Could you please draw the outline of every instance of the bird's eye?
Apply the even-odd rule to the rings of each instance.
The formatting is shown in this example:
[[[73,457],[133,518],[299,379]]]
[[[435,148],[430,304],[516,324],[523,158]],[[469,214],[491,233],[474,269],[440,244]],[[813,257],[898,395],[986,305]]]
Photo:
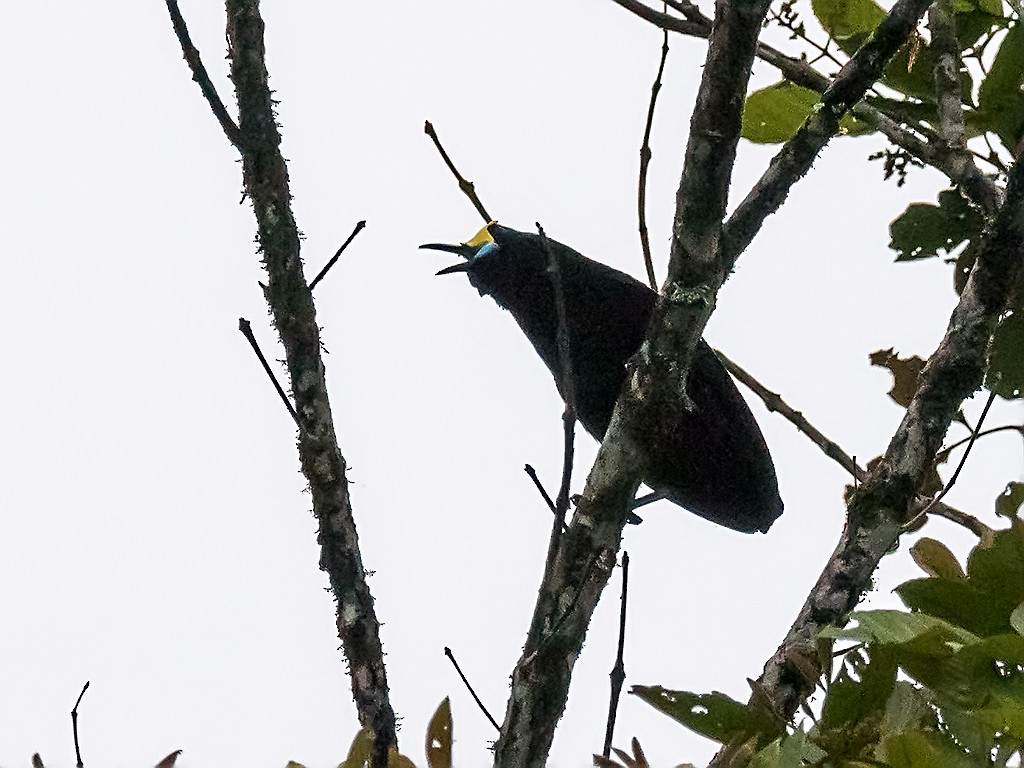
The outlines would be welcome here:
[[[500,248],[497,243],[489,242],[482,246],[477,252],[474,257],[474,260],[479,259],[493,253],[497,252]]]

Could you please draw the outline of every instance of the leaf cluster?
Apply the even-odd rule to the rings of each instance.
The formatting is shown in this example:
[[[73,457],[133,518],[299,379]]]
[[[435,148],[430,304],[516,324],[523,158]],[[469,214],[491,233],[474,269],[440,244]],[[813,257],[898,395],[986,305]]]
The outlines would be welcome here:
[[[839,660],[838,669],[825,675],[819,716],[796,725],[785,724],[756,702],[744,705],[720,693],[702,694],[638,686],[632,692],[681,724],[726,746],[717,765],[786,768],[829,766],[855,768],[1002,768],[1020,759],[1024,738],[1024,522],[1017,516],[1024,501],[1024,487],[1014,483],[1000,499],[1000,512],[1010,518],[1010,526],[989,536],[975,547],[963,568],[952,553],[937,540],[921,539],[911,553],[928,576],[903,583],[896,590],[908,610],[870,610],[854,612],[845,628],[822,631],[819,643],[826,671],[833,668],[833,657]],[[833,654],[832,645],[840,643],[847,646]]]

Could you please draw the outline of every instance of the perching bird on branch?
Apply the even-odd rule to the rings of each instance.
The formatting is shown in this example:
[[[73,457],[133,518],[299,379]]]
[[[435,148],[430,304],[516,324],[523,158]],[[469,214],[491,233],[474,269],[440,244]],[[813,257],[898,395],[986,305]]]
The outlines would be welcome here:
[[[721,362],[703,339],[695,352],[687,385],[693,408],[672,408],[671,423],[659,422],[645,438],[644,483],[673,502],[710,521],[741,532],[767,531],[783,510],[772,460],[756,421]],[[565,309],[577,419],[598,441],[603,438],[625,378],[626,364],[642,343],[658,294],[630,276],[585,257],[569,247],[549,239],[547,243],[558,262]],[[560,393],[565,395],[563,370],[557,350],[557,311],[547,252],[540,235],[516,231],[492,222],[465,244],[427,244],[420,247],[460,254],[466,261],[439,271],[438,275],[464,271],[481,295],[489,295],[502,307],[509,310],[554,377]]]

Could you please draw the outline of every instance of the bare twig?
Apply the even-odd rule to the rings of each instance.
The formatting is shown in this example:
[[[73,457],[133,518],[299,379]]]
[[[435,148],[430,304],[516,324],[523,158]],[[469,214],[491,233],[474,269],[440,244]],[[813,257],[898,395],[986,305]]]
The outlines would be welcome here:
[[[494,718],[483,703],[475,691],[462,671],[453,654],[450,648],[446,646],[444,650],[445,655],[450,661],[467,689],[479,708],[496,730],[500,731],[500,727]]]
[[[262,352],[254,335],[249,321],[244,318],[239,318],[239,330],[247,340],[272,383],[296,424],[301,426],[298,416],[290,400]]]
[[[79,695],[71,712],[71,716],[73,729],[73,739],[76,757],[76,764],[77,768],[84,768],[84,764],[81,755],[78,727],[78,708],[86,691],[88,690],[90,683],[88,680],[84,685]]]
[[[910,529],[918,519],[927,514],[944,498],[956,482],[979,435],[982,427],[996,396],[996,392],[990,392],[989,396],[983,409],[976,426],[972,431],[972,435],[958,464],[950,478],[939,493],[913,518],[906,524]]]
[[[556,506],[541,482],[534,467],[530,464],[526,464],[524,469],[535,485],[535,486],[552,513],[557,514]]]
[[[565,403],[563,418],[563,465],[560,486],[555,501],[555,516],[550,537],[545,572],[550,568],[556,556],[569,506],[569,495],[574,459],[574,430],[576,422],[576,399],[565,296],[562,283],[560,262],[551,246],[543,227],[537,222],[536,226],[548,260],[548,269],[552,287],[557,320],[556,341],[563,385],[562,389]]]
[[[622,583],[620,601],[620,611],[619,630],[616,660],[610,675],[611,685],[608,716],[602,754],[603,758],[608,758],[611,752],[618,705],[625,677],[624,662],[624,646],[626,626],[628,589],[629,557],[628,552],[623,552],[622,561]]]
[[[424,122],[424,132],[430,137],[445,163],[457,181],[460,188],[472,203],[485,222],[489,222],[493,220],[487,212],[475,191],[473,182],[466,179],[461,175],[443,147],[430,120]]]
[[[191,41],[185,21],[179,9],[177,0],[165,0],[171,18],[174,31],[179,42],[185,59],[193,75],[193,80],[197,83],[228,140],[242,152],[242,133],[229,114],[218,94],[201,59],[200,53]]]
[[[770,390],[748,372],[716,349],[716,353],[730,373],[761,399],[769,411],[778,413],[785,418],[822,450],[825,455],[832,459],[852,475],[855,491],[868,475],[867,471],[858,464],[855,457],[848,454],[834,441],[826,436],[805,418],[803,413],[793,408],[777,393]],[[980,537],[991,529],[976,518],[955,508],[940,502],[931,506],[930,513],[945,518],[966,528]],[[922,508],[930,503],[928,499],[921,497],[920,504]]]
[[[664,29],[659,65],[655,79],[652,85],[640,155],[637,204],[638,208],[638,227],[649,284],[652,290],[658,291],[657,281],[654,269],[647,224],[646,199],[648,169],[651,158],[650,140],[658,95],[662,86],[662,79],[669,51],[668,40],[668,30]]]
[[[691,36],[707,38],[710,33],[711,20],[705,16],[694,6],[690,6],[690,10],[685,14],[686,18],[682,19],[655,10],[636,0],[612,0],[617,4],[641,18],[652,23],[661,28]],[[675,3],[669,3],[674,7]]]
[[[560,263],[553,250],[542,226],[538,221],[536,225],[542,245],[548,260],[548,270],[552,286],[557,322],[556,339],[558,356],[564,392],[564,400],[567,407],[575,413],[576,400],[566,303],[563,287]]]
[[[339,259],[342,254],[353,240],[366,225],[366,221],[363,220],[358,222],[352,232],[339,248],[331,259],[325,265],[312,281],[309,286],[310,291],[313,291],[316,286]]]
[[[1014,425],[1010,424],[992,428],[976,433],[972,432],[972,434],[945,447],[940,453],[940,457],[949,453],[960,446],[966,443],[975,441],[975,433],[978,438],[1007,431],[1014,431],[1024,437],[1024,425]]]
[[[805,435],[827,455],[839,464],[858,481],[863,481],[867,474],[841,447],[818,430],[798,411],[789,406],[779,394],[768,389],[749,373],[725,355],[720,350],[715,350],[716,354],[730,373],[760,397],[769,411],[778,413],[788,420],[801,432]]]
[[[552,513],[558,518],[559,512],[557,506],[548,493],[541,482],[535,469],[530,464],[526,464],[524,468],[526,472],[531,479],[540,494]],[[563,534],[567,529],[563,522],[562,529]],[[564,521],[564,515],[562,517]]]

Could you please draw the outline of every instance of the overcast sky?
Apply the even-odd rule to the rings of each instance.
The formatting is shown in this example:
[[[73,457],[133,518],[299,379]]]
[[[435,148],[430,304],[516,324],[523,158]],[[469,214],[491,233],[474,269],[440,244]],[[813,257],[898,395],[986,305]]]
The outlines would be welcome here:
[[[93,681],[81,708],[83,758],[88,766],[143,767],[180,747],[182,766],[334,766],[342,759],[357,726],[296,451],[294,426],[236,328],[239,316],[249,318],[269,358],[281,358],[260,291],[252,211],[241,199],[240,166],[183,62],[162,1],[102,0],[91,3],[5,3],[0,9],[0,63],[4,76],[2,223],[3,396],[0,410],[0,767],[26,766],[37,750],[50,766],[74,765],[68,712],[85,680]],[[634,217],[639,140],[661,39],[656,30],[607,1],[265,2],[268,53],[308,275],[314,274],[361,218],[368,225],[316,293],[339,439],[351,471],[353,504],[382,632],[403,750],[420,762],[425,724],[442,697],[451,696],[460,766],[486,765],[493,733],[441,653],[448,644],[499,721],[543,566],[550,519],[521,466],[531,462],[551,489],[560,473],[561,406],[549,375],[511,318],[457,276],[433,277],[451,257],[417,250],[418,243],[466,240],[481,224],[421,131],[428,117],[498,220],[524,230],[540,220],[551,237],[639,277],[644,275]],[[893,265],[886,224],[913,200],[933,200],[943,181],[934,172],[916,171],[903,189],[881,181],[877,139],[843,140],[831,146],[754,243],[723,290],[706,336],[864,462],[883,451],[902,414],[886,396],[890,375],[866,363],[873,349],[928,355],[941,337],[954,299],[949,268],[937,262]],[[786,512],[767,535],[742,536],[661,503],[624,540],[632,560],[626,683],[726,692],[740,700],[785,632],[840,535],[845,474],[790,425],[749,398],[774,456]],[[704,48],[701,41],[674,39],[657,119],[648,201],[658,272],[663,275],[674,194]],[[617,573],[590,627],[551,764],[582,767],[601,746],[618,611]],[[1022,469],[1019,441],[995,437],[982,441],[948,500],[993,522],[992,499]],[[617,744],[637,735],[656,766],[708,759],[713,746],[627,696],[620,709]],[[183,0],[182,10],[226,101],[233,95],[225,75],[223,5]],[[889,589],[916,572],[903,550],[884,561],[871,605],[894,605]],[[738,200],[762,171],[773,150],[742,144],[733,189]],[[580,433],[575,490],[581,489],[597,445]],[[940,520],[924,529],[965,549],[971,539]],[[1021,411],[998,403],[989,424],[1021,419]],[[773,70],[758,66],[756,83],[776,80]]]

